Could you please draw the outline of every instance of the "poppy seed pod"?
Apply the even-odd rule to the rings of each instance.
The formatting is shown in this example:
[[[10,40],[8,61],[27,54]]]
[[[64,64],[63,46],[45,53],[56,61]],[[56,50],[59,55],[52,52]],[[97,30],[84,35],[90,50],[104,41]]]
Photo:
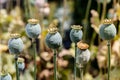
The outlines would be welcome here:
[[[77,48],[78,46],[77,51],[77,55],[76,64],[79,64],[77,65],[81,64],[85,64],[89,61],[90,57],[90,51],[88,49],[89,45],[81,41],[77,43]]]
[[[10,74],[8,73],[3,74],[3,72],[0,76],[0,80],[12,80],[12,78]]]
[[[10,53],[17,54],[18,54],[22,51],[24,46],[23,43],[22,39],[20,38],[19,34],[11,34],[11,39],[9,39],[8,44],[8,46]]]
[[[79,64],[86,64],[90,59],[90,51],[88,49],[84,50],[82,50],[78,48],[77,49],[77,56],[76,63]]]
[[[83,33],[81,29],[82,27],[78,25],[74,25],[71,27],[72,29],[70,32],[70,37],[71,41],[76,43],[82,39]]]
[[[28,37],[33,38],[37,38],[41,32],[41,28],[39,24],[38,23],[39,21],[35,19],[30,19],[29,18],[28,23],[26,26],[26,30],[25,28],[26,32],[26,35],[27,33]]]
[[[114,38],[116,34],[116,29],[114,24],[112,24],[112,20],[110,19],[105,19],[103,23],[103,24],[100,25],[99,34],[102,39],[106,40],[110,40]]]
[[[53,48],[54,49],[59,48],[62,44],[62,38],[59,32],[57,32],[57,28],[52,27],[51,26],[48,30],[49,33],[47,35],[45,41],[46,39],[46,44],[47,44],[49,48]]]
[[[23,70],[25,67],[24,59],[22,58],[18,58],[17,62],[18,66],[19,71],[20,70]]]

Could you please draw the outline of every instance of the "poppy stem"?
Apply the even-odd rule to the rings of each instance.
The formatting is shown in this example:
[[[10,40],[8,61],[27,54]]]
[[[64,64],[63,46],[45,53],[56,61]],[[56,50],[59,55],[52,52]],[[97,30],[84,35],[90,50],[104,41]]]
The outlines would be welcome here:
[[[83,68],[80,68],[80,79],[83,80]]]
[[[111,57],[110,48],[111,45],[109,40],[107,45],[108,47],[108,80],[110,80],[110,66],[111,60],[110,62],[111,58],[110,60]]]
[[[18,57],[18,55],[15,55],[15,62],[16,72],[16,76],[17,80],[21,80],[19,78],[19,73],[17,61]]]
[[[34,80],[36,80],[36,68],[37,70],[36,65],[36,56],[37,52],[36,47],[36,42],[33,42],[34,52]]]
[[[54,80],[57,80],[57,65],[56,61],[57,57],[56,50],[54,48]]]
[[[77,51],[77,44],[75,42],[75,52],[74,65],[74,80],[76,80],[76,63]]]

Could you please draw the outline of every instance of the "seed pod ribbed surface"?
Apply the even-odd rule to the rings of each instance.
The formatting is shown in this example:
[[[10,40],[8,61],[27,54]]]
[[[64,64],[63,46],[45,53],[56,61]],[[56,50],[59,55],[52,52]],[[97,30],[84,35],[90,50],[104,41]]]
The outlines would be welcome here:
[[[10,40],[9,38],[8,45],[8,46],[10,53],[17,54],[19,54],[23,49],[24,45],[23,44],[23,40],[22,42],[21,38],[11,38]]]
[[[70,37],[71,41],[76,43],[79,42],[82,38],[83,34],[82,30],[80,30],[72,29],[70,32]]]
[[[41,28],[39,24],[32,24],[28,23],[26,26],[26,30],[25,28],[26,32],[26,35],[27,33],[28,37],[33,38],[37,38],[41,32]]]
[[[114,38],[116,34],[116,29],[114,24],[102,24],[101,26],[100,24],[99,34],[102,39],[106,40],[110,40]]]
[[[46,44],[47,44],[49,48],[55,49],[60,47],[62,44],[62,38],[59,32],[58,32],[51,34],[52,33],[48,33],[45,40],[46,40]]]

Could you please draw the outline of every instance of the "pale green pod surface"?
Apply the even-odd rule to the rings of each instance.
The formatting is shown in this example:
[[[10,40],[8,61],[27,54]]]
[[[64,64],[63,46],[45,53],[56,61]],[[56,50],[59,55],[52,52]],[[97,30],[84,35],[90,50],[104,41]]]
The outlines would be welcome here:
[[[76,63],[79,64],[84,64],[88,63],[88,62],[90,59],[90,51],[88,49],[84,50],[79,50],[81,49],[77,48],[77,54]]]
[[[20,38],[11,38],[10,40],[9,38],[8,45],[8,46],[10,53],[17,54],[18,54],[23,51],[24,44],[23,43],[22,39]]]
[[[18,62],[17,65],[18,63],[18,68],[19,70],[23,70],[25,67],[25,63],[23,62]]]
[[[116,29],[114,24],[103,24],[101,25],[100,26],[99,32],[100,38],[101,38],[105,40],[110,40],[114,38],[116,34]]]
[[[82,30],[78,30],[80,29],[76,30],[78,29],[72,29],[70,32],[70,37],[71,41],[76,43],[80,41],[82,38],[83,34]]]
[[[54,49],[55,49],[59,48],[62,44],[62,38],[59,32],[54,33],[50,34],[52,33],[48,33],[45,40],[48,47]]]
[[[12,80],[12,78],[10,74],[6,74],[4,75],[0,75],[0,80]]]
[[[28,37],[33,38],[37,38],[41,32],[41,28],[39,24],[32,24],[28,23],[26,26],[25,31],[26,29],[26,35],[27,33]]]

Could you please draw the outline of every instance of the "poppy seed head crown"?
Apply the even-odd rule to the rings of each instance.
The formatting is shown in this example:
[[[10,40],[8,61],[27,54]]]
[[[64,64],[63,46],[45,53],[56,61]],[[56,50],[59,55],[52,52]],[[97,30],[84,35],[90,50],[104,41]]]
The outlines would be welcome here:
[[[36,19],[28,19],[28,23],[32,24],[36,24],[40,22]]]

